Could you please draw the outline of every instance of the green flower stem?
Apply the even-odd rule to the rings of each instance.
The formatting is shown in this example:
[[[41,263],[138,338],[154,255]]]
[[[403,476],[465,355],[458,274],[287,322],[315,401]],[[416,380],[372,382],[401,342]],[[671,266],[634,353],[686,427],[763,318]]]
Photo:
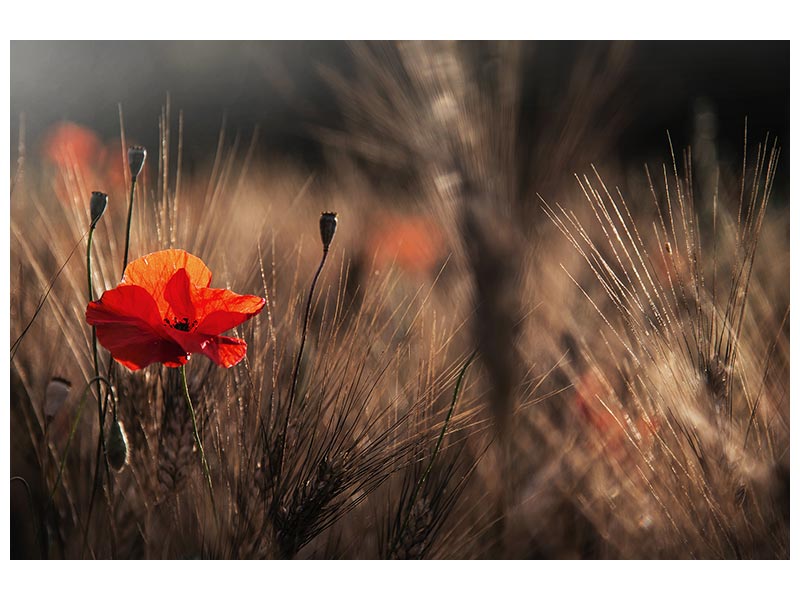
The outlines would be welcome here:
[[[128,264],[130,241],[130,237],[132,221],[132,216],[137,178],[135,175],[132,179],[130,193],[126,229],[126,233],[124,253],[123,266],[120,280],[123,277]],[[109,362],[107,372],[109,378],[114,379],[114,363],[113,356],[109,356]]]
[[[134,201],[134,196],[137,178],[134,176],[132,179],[131,186],[127,218],[126,233],[122,274],[123,276],[128,263],[130,241],[130,237],[132,221],[132,216]]]
[[[188,387],[185,365],[180,368],[184,394],[191,417],[195,441],[198,447],[205,476],[208,487],[215,519],[217,518],[217,511],[214,497],[213,486],[209,468],[199,434],[196,417]]]
[[[96,328],[92,325],[92,341],[94,374],[94,378],[96,385],[101,444],[104,445],[104,434],[103,430],[104,420],[104,411],[102,405],[102,399],[100,383]],[[91,261],[91,251],[94,231],[96,227],[92,226],[89,231],[87,246],[87,269],[88,297],[90,303],[94,300]]]
[[[105,451],[104,424],[107,407],[107,395],[101,394],[99,366],[96,329],[93,325],[92,330],[93,363],[95,376],[92,381],[96,381],[97,391],[98,412],[99,434],[95,460],[95,469],[94,480],[89,505],[86,526],[84,533],[83,550],[85,551],[88,534],[88,528],[92,513],[97,490],[100,485],[100,461],[104,463],[108,480],[111,481],[109,468]],[[87,245],[87,278],[89,302],[94,301],[91,261],[91,252],[95,223],[90,227]],[[110,390],[110,383],[105,379]]]
[[[278,477],[282,475],[290,415],[296,395],[297,387],[298,375],[305,344],[307,339],[307,335],[313,296],[315,288],[321,272],[324,266],[328,253],[328,249],[323,247],[323,253],[321,261],[312,281],[305,309],[305,313],[301,337],[301,341],[293,371],[288,404],[280,441],[281,445],[278,463]]]

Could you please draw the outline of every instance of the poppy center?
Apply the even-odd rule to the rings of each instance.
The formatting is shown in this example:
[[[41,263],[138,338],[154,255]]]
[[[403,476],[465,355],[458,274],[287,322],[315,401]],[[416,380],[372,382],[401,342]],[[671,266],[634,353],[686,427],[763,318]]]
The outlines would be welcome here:
[[[171,323],[169,319],[164,318],[164,324],[173,328],[181,331],[188,332],[192,330],[197,324],[197,320],[195,318],[191,323],[187,317],[180,319],[174,316]]]

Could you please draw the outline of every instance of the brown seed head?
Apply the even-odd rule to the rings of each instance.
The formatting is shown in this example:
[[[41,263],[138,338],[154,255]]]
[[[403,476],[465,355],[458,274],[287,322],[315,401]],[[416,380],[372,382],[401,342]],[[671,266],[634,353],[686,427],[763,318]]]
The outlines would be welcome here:
[[[95,191],[92,194],[90,202],[90,207],[91,227],[94,228],[104,213],[106,209],[108,201],[108,197],[106,193]]]
[[[337,224],[337,212],[322,212],[320,219],[320,230],[323,246],[323,250],[327,252],[336,230]]]
[[[128,160],[129,166],[133,180],[136,180],[142,169],[147,155],[146,149],[141,146],[131,146],[128,150]]]

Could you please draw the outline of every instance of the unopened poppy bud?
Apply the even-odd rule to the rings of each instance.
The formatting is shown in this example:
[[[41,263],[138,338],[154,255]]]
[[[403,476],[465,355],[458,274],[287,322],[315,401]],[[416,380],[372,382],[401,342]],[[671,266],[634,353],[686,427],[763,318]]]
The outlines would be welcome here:
[[[99,220],[105,212],[107,206],[108,200],[107,194],[98,191],[94,191],[91,196],[90,205],[91,227],[94,228]]]
[[[337,213],[333,212],[322,212],[320,219],[320,232],[324,251],[328,250],[335,233],[337,224]]]
[[[127,463],[129,455],[127,437],[123,426],[121,422],[115,420],[112,424],[106,448],[107,456],[109,465],[117,471],[121,471]]]
[[[128,160],[129,166],[133,180],[136,180],[142,169],[147,155],[146,149],[141,146],[131,146],[128,150]]]

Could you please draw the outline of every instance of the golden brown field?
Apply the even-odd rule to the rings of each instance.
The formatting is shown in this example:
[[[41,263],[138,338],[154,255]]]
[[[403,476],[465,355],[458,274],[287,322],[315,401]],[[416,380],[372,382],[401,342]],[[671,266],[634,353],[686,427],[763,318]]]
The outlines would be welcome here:
[[[626,164],[607,145],[616,122],[601,109],[617,91],[615,74],[624,69],[625,47],[576,61],[573,80],[530,141],[520,133],[521,47],[513,43],[462,44],[442,42],[352,46],[358,70],[353,76],[323,72],[345,116],[344,128],[315,128],[332,169],[325,175],[259,157],[251,136],[222,131],[212,158],[187,174],[183,164],[183,122],[177,107],[165,106],[158,124],[160,146],[150,147],[133,191],[128,149],[135,137],[121,113],[121,139],[99,151],[87,130],[68,128],[52,135],[44,156],[34,156],[22,145],[12,153],[11,214],[11,555],[23,558],[789,558],[789,191],[772,185],[785,166],[769,123],[742,122],[742,143],[734,166],[719,160],[708,144],[663,134],[661,160]],[[264,307],[225,334],[246,341],[246,356],[228,369],[194,349],[184,371],[155,363],[135,371],[115,362],[101,343],[95,356],[86,305],[120,284],[124,264],[165,249],[181,249],[201,259],[212,273],[211,286],[265,299]],[[328,210],[337,212],[335,234],[325,255],[318,221]],[[89,201],[96,189],[108,194],[108,207],[92,227]],[[129,198],[133,201],[129,261],[124,261]]]

